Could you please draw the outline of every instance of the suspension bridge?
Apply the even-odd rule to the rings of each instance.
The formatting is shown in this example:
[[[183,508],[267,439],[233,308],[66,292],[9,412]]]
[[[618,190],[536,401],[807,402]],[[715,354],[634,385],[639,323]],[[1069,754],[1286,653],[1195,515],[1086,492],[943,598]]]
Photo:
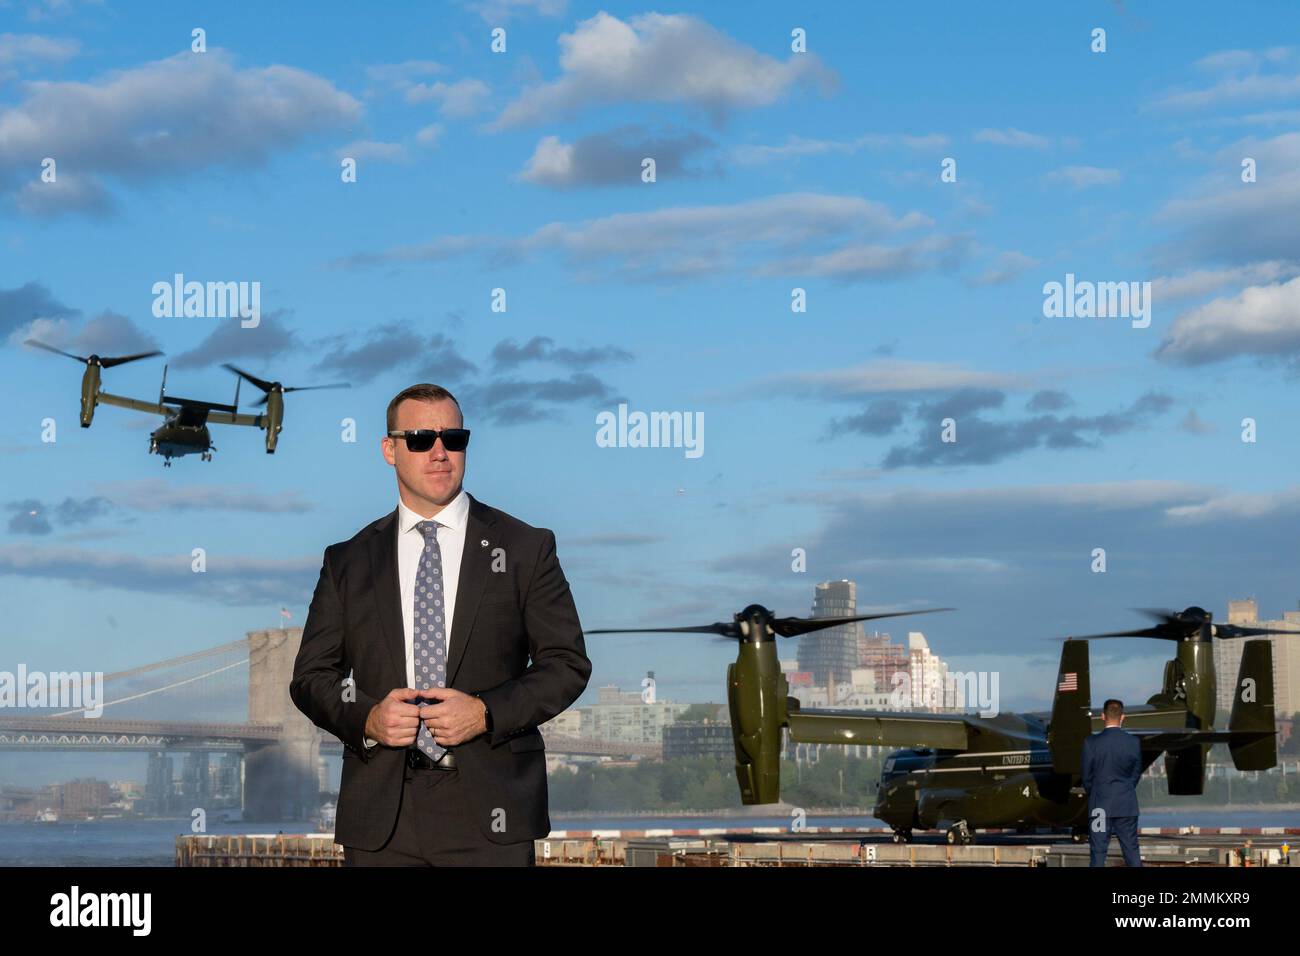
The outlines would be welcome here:
[[[187,796],[202,797],[207,755],[226,755],[228,768],[238,761],[237,796],[246,820],[294,820],[314,817],[328,778],[322,758],[342,755],[342,743],[314,725],[292,704],[288,690],[302,633],[301,627],[251,631],[241,640],[103,675],[102,714],[91,718],[82,709],[22,708],[0,715],[0,752],[145,752],[150,755],[149,786],[158,813],[174,808],[170,754],[186,754],[186,776],[198,791]],[[547,748],[551,753],[608,757],[659,756],[660,747],[556,735],[543,730]]]

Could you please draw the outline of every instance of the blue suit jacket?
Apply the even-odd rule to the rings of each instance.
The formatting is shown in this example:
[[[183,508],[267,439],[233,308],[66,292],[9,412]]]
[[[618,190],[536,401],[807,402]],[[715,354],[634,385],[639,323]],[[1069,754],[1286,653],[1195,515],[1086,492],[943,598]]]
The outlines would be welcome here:
[[[1082,784],[1088,795],[1089,812],[1099,807],[1103,809],[1108,818],[1139,815],[1136,787],[1143,772],[1141,745],[1137,738],[1118,727],[1111,727],[1084,739],[1081,762]]]

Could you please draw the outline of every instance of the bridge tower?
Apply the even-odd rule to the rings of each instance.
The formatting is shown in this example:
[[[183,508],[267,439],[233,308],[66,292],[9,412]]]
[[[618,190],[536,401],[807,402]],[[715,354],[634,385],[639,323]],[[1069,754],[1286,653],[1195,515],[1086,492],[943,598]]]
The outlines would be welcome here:
[[[268,629],[248,632],[249,652],[248,717],[249,722],[281,724],[283,731],[279,740],[262,744],[249,744],[245,755],[243,800],[245,818],[249,820],[284,821],[310,820],[315,817],[319,801],[317,765],[319,754],[319,736],[315,727],[293,704],[288,691],[302,634],[302,627]]]

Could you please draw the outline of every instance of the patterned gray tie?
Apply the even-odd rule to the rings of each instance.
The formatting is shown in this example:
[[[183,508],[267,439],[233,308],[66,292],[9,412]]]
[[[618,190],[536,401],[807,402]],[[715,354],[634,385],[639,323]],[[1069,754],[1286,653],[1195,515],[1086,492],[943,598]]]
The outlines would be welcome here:
[[[446,659],[441,556],[436,534],[438,523],[430,519],[417,523],[416,528],[423,534],[425,542],[418,566],[413,611],[413,650],[417,689],[445,686],[445,663]],[[447,750],[435,742],[431,733],[422,720],[417,733],[417,746],[429,759],[438,760]]]

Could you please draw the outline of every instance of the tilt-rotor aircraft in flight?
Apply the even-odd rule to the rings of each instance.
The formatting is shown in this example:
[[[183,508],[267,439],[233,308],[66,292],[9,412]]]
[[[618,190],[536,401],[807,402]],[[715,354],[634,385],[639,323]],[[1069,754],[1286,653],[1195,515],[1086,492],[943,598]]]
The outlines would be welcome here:
[[[118,357],[74,355],[34,339],[26,339],[26,344],[68,357],[86,365],[82,380],[80,422],[83,429],[91,426],[97,405],[102,403],[163,416],[164,422],[150,434],[149,452],[163,456],[165,467],[170,467],[172,458],[198,453],[203,461],[211,461],[215,448],[207,425],[214,424],[250,426],[266,430],[265,447],[268,454],[275,452],[279,434],[283,426],[284,394],[300,390],[350,387],[345,383],[287,388],[277,381],[266,381],[228,364],[222,366],[238,376],[233,404],[225,404],[166,395],[166,370],[164,366],[158,402],[131,398],[102,391],[100,370],[163,354],[153,351]],[[266,394],[253,407],[267,406],[261,414],[238,413],[240,379],[248,381]]]

